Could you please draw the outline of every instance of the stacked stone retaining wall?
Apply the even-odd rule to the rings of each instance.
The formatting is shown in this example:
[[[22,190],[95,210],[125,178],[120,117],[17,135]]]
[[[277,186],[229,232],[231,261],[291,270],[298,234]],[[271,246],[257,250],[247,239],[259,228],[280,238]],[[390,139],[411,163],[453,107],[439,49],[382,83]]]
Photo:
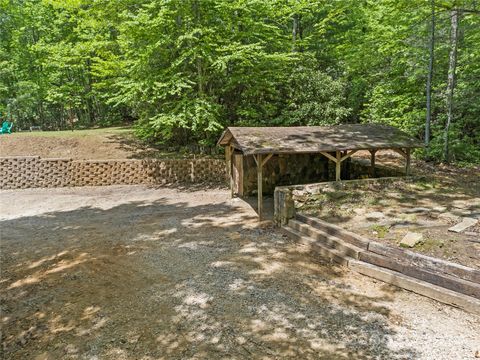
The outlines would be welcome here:
[[[226,183],[226,172],[225,161],[218,159],[171,159],[119,160],[77,160],[60,158],[56,159],[43,159],[37,156],[29,157],[0,157],[0,189],[15,189],[47,187],[89,186],[144,184],[203,183]]]

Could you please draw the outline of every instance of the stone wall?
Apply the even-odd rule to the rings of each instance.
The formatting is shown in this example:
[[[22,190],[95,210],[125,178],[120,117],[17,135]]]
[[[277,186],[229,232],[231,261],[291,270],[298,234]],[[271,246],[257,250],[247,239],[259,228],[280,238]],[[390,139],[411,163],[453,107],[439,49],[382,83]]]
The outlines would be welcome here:
[[[226,169],[224,160],[216,159],[159,159],[133,160],[83,160],[61,159],[43,159],[37,156],[29,157],[0,157],[0,189],[16,189],[42,187],[90,186],[142,184],[203,183],[226,183]]]
[[[302,184],[321,181],[328,181],[328,167],[329,163],[327,158],[319,154],[288,154],[284,155],[273,155],[263,167],[263,194],[273,194],[275,187],[278,186],[293,184]],[[244,191],[244,195],[250,195],[257,190],[257,166],[252,156],[243,156],[243,162],[244,175],[243,173]]]
[[[288,220],[294,217],[296,210],[306,203],[313,199],[320,194],[330,192],[341,190],[358,190],[367,189],[370,187],[375,187],[381,184],[388,183],[416,181],[418,177],[386,177],[382,178],[362,179],[340,181],[335,181],[301,185],[283,186],[275,188],[274,197],[274,220],[276,224],[280,226],[286,224]]]
[[[263,194],[273,194],[276,186],[281,186],[293,184],[303,184],[334,181],[336,168],[335,163],[329,160],[324,156],[320,154],[287,154],[283,155],[274,155],[265,165],[263,169]],[[354,158],[356,159],[349,158],[342,162],[341,169],[341,180],[347,180],[370,178],[371,169],[369,160]],[[251,195],[257,191],[257,166],[252,156],[243,156],[243,195]],[[404,168],[389,167],[382,165],[376,165],[375,170],[375,178],[404,176]]]

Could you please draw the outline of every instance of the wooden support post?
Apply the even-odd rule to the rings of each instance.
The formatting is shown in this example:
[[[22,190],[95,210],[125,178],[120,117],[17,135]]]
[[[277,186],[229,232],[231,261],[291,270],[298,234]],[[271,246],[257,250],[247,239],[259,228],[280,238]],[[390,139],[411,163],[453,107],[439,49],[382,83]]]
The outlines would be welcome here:
[[[407,157],[407,155],[405,151],[404,151],[400,148],[393,148],[392,150],[396,152],[405,158]]]
[[[232,173],[232,165],[233,149],[231,145],[227,145],[225,148],[225,154],[227,170],[227,174],[229,179],[231,194],[232,199],[234,195],[234,193],[233,174]]]
[[[259,221],[262,221],[263,201],[263,155],[259,154],[256,156],[257,170],[257,191],[258,203],[258,207],[257,212],[258,210]]]
[[[377,150],[378,149],[371,149],[373,150],[369,150],[369,151],[371,155],[371,159],[370,175],[372,178],[375,177],[375,157]]]
[[[340,181],[341,179],[341,159],[342,155],[341,151],[336,150],[336,181]]]
[[[350,157],[358,151],[359,150],[353,150],[349,152],[346,149],[344,152],[340,151],[336,151],[336,157],[334,157],[328,153],[326,152],[319,152],[323,155],[336,164],[336,181],[340,181],[341,179],[341,164],[342,162]]]
[[[405,155],[406,163],[406,176],[410,176],[410,172],[411,158],[411,150],[412,149],[408,148],[405,150],[406,156]]]

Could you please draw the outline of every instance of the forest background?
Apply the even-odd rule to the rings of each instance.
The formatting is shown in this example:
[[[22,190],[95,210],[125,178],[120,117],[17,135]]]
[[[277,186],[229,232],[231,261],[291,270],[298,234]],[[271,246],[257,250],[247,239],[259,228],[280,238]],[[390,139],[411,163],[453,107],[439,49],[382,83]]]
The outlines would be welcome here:
[[[33,125],[49,130],[101,127],[122,124],[133,124],[137,135],[151,143],[180,147],[195,144],[204,150],[212,147],[225,126],[273,126],[324,125],[346,123],[383,123],[393,125],[424,140],[428,147],[416,154],[423,158],[467,164],[480,162],[480,4],[475,0],[456,1],[448,0],[168,0],[0,0],[0,112],[4,118],[14,121],[16,129],[26,129]]]

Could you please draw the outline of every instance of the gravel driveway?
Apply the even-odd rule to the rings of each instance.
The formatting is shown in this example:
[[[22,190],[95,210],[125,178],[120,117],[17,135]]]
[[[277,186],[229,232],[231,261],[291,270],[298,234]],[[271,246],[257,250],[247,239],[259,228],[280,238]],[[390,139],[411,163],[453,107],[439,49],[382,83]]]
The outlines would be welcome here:
[[[278,359],[475,359],[475,351],[480,351],[480,318],[332,265],[308,254],[272,227],[258,225],[254,211],[241,200],[230,200],[228,190],[187,191],[139,186],[114,186],[93,188],[37,189],[1,192],[1,289],[2,359]]]

